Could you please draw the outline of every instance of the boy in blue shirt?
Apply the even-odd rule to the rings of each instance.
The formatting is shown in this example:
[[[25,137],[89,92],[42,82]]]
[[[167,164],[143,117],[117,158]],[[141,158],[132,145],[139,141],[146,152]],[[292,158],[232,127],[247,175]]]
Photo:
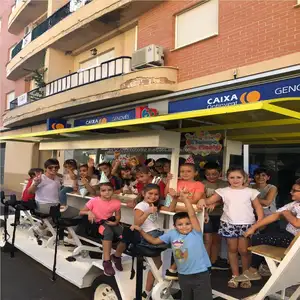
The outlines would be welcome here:
[[[136,229],[141,233],[142,237],[150,243],[155,245],[162,244],[171,244],[179,275],[179,283],[182,293],[182,300],[197,300],[201,294],[201,299],[212,300],[212,293],[209,270],[211,264],[203,242],[203,236],[200,225],[192,205],[189,200],[189,195],[188,191],[184,190],[180,192],[180,199],[184,202],[188,212],[181,212],[177,213],[173,216],[174,228],[161,236],[156,238],[146,233],[137,226],[132,226],[132,229]]]

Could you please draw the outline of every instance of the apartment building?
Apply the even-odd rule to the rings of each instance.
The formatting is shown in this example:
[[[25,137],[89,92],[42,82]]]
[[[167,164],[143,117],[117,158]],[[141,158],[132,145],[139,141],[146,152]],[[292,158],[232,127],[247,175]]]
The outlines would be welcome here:
[[[5,7],[1,9],[1,54],[3,48],[1,79],[1,99],[3,130],[1,136],[42,131],[136,118],[138,109],[147,106],[157,111],[160,115],[188,111],[257,102],[265,100],[300,97],[300,0],[272,1],[239,1],[217,0],[194,1],[72,0],[18,0],[13,4],[7,0]],[[5,184],[12,187],[22,180],[30,166],[40,165],[44,158],[52,153],[39,152],[35,144],[9,141],[5,145]],[[285,109],[298,107],[290,102]],[[258,114],[255,121],[265,121]],[[290,136],[290,142],[295,141],[295,136]],[[196,122],[190,127],[198,127]],[[292,129],[287,129],[287,136]]]

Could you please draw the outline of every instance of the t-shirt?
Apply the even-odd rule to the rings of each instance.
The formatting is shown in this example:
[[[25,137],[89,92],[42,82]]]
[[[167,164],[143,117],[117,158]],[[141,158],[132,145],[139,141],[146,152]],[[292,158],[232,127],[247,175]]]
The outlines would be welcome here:
[[[109,201],[102,200],[100,197],[95,197],[90,200],[86,203],[86,207],[96,216],[96,221],[97,223],[101,221],[102,220],[106,220],[111,217],[117,212],[120,211],[121,207],[121,203],[120,201],[116,199],[112,199]]]
[[[89,181],[89,185],[92,187],[95,186],[99,184],[98,178],[94,177],[93,179],[92,177]],[[85,187],[84,186],[84,185],[81,180],[78,180],[78,184],[79,188]]]
[[[48,178],[45,174],[41,174],[41,182],[37,187],[35,195],[35,199],[37,202],[44,203],[58,203],[59,201],[59,193],[61,186],[61,181],[59,177],[57,176],[53,179]]]
[[[32,185],[33,181],[34,180],[30,178],[27,183],[25,189],[23,190],[22,197],[22,201],[28,201],[35,198],[35,194],[30,194],[28,191],[29,187]]]
[[[157,220],[158,220],[158,213],[156,212],[157,213],[150,214],[148,217],[141,226],[140,226],[142,230],[146,232],[151,232],[149,231],[160,229],[160,227]],[[143,201],[142,201],[135,206],[134,210],[140,210],[144,212],[148,210],[150,207],[150,206],[147,202]]]
[[[246,187],[242,189],[234,189],[230,187],[218,189],[215,192],[221,196],[224,204],[223,213],[221,217],[222,221],[227,223],[239,225],[250,224],[255,224],[255,218],[254,211],[252,205],[252,201],[256,199],[259,194],[257,190],[250,188]]]
[[[167,244],[171,244],[175,261],[178,269],[178,274],[188,275],[195,274],[207,271],[211,266],[211,264],[203,242],[203,233],[193,230],[187,235],[180,234],[177,230],[173,229],[159,237],[160,240]]]
[[[260,189],[255,186],[257,185],[254,185],[251,187],[259,191],[260,193],[258,197],[258,198],[262,199],[266,199],[266,197],[271,188],[277,188],[273,185],[269,184],[263,188]],[[269,206],[263,206],[264,211],[264,215],[267,216],[271,215],[272,213],[276,212],[277,207],[276,206],[276,198],[277,194],[276,194],[273,200]]]
[[[162,181],[160,181],[158,185],[159,185],[160,191],[160,196],[161,198],[165,198],[164,194],[165,190],[165,183]],[[137,182],[137,183],[136,187],[139,194],[143,191],[144,187],[144,184],[140,182]]]
[[[204,193],[205,189],[204,184],[198,181],[192,181],[178,180],[177,188],[177,192],[179,192],[183,189],[185,188],[186,189],[189,191],[189,197],[190,195],[191,199],[196,192]]]
[[[216,189],[223,188],[228,186],[228,182],[218,179],[217,181],[212,183],[207,180],[202,181],[205,187],[205,194],[206,198],[208,198],[212,196],[215,193]],[[223,212],[223,205],[219,205],[209,214],[212,215],[216,215],[221,216]]]
[[[63,186],[66,187],[74,187],[74,182],[75,184],[76,180],[71,179],[71,177],[68,171],[66,170],[65,169],[63,176]],[[74,176],[75,174],[77,178],[78,172],[77,170],[73,170]]]
[[[112,185],[114,190],[120,190],[122,185],[121,179],[115,176],[111,176],[109,180]]]
[[[281,212],[287,210],[291,211],[292,214],[298,219],[300,219],[300,202],[298,201],[294,201],[284,206],[277,210],[277,212]],[[300,227],[298,228],[289,223],[288,224],[286,228],[287,231],[294,235],[297,235],[299,232],[300,234]]]

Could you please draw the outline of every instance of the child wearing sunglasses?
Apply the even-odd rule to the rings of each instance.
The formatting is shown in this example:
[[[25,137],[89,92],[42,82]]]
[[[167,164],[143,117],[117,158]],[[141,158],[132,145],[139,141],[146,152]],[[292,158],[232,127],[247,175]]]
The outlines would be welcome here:
[[[263,245],[270,245],[272,246],[288,248],[295,236],[300,233],[300,179],[298,179],[293,186],[291,190],[292,202],[284,206],[279,209],[274,213],[268,216],[254,224],[244,235],[246,237],[251,237],[253,234],[252,241],[252,246]],[[261,276],[258,271],[259,266],[263,262],[264,258],[261,256],[253,254],[252,259],[251,267],[247,270],[240,276],[235,278],[239,282],[260,280]],[[280,219],[282,217],[284,217],[288,223],[284,231],[267,233],[263,234],[259,234],[253,235],[257,230]]]

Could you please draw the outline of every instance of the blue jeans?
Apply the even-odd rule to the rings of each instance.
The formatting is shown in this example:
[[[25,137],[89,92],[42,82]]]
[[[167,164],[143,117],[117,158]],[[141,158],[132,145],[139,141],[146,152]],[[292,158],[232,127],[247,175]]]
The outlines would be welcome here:
[[[71,187],[62,187],[62,188],[59,193],[59,201],[61,205],[66,205],[67,203],[67,195],[65,194],[72,192],[73,192],[73,188]]]

